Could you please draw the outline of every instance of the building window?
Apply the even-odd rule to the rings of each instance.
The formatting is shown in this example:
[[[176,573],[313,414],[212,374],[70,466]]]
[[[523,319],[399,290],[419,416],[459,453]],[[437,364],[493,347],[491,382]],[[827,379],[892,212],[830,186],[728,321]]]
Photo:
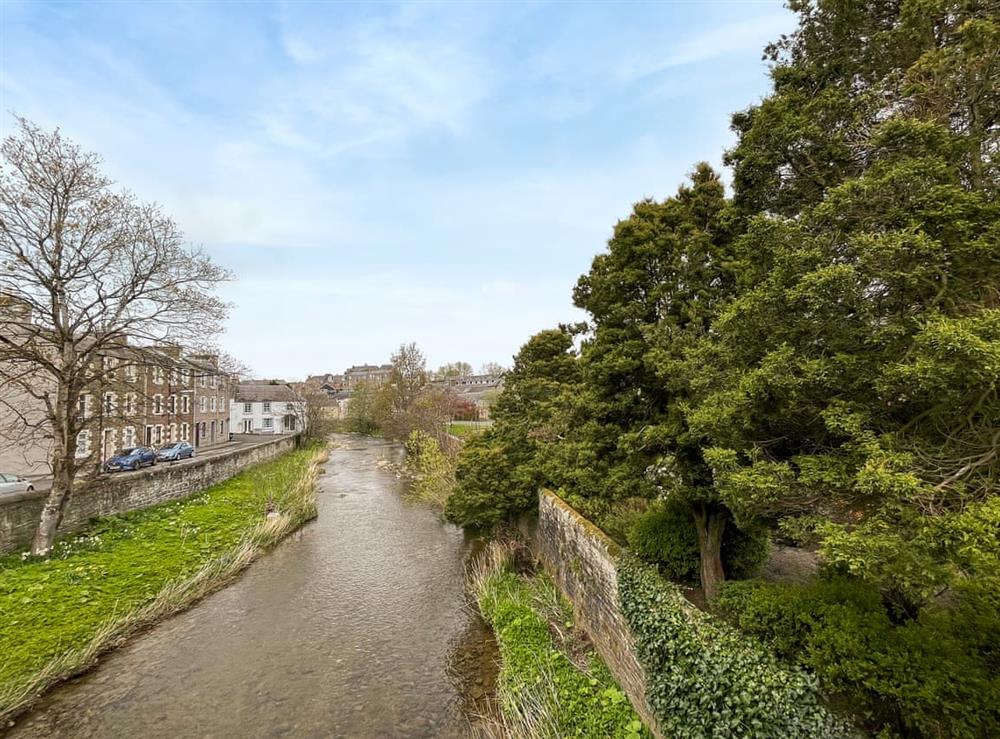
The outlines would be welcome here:
[[[80,395],[78,402],[78,416],[81,418],[89,418],[91,405],[90,399],[91,397],[89,394],[85,393]]]
[[[181,426],[181,440],[185,441],[189,441],[190,435],[190,428],[188,423],[182,423]]]
[[[210,387],[213,389],[217,388],[218,383],[218,379],[216,375],[212,375],[210,379]]]
[[[81,430],[77,436],[77,446],[75,456],[77,458],[84,458],[90,456],[91,452],[91,430]]]
[[[210,408],[213,413],[217,410],[217,400],[215,396],[212,396],[210,400]]]
[[[272,412],[271,411],[271,403],[269,402],[263,402],[263,412],[268,413]]]
[[[124,448],[132,448],[135,444],[135,428],[131,426],[126,426],[122,431],[122,442]]]
[[[182,398],[182,413],[187,414],[190,410],[190,400],[189,396],[185,395]]]
[[[205,396],[201,396],[199,400],[199,407],[201,412],[207,412],[207,399]]]
[[[177,423],[171,423],[169,427],[169,435],[167,441],[169,442],[173,442],[178,440],[177,433]]]
[[[156,415],[161,415],[163,412],[163,399],[161,394],[157,394],[153,396],[153,413]]]
[[[103,398],[103,405],[104,415],[107,416],[113,414],[116,408],[117,395],[113,392],[105,392]]]
[[[109,379],[114,379],[116,374],[114,369],[118,366],[118,362],[117,358],[107,356],[103,358],[103,368],[105,376]]]
[[[170,395],[168,402],[168,407],[169,413],[173,414],[177,412],[176,396]]]
[[[273,419],[268,417],[263,419],[263,427],[268,429],[272,428],[273,423]]]
[[[125,367],[125,377],[127,381],[132,382],[136,382],[138,374],[136,365],[130,364]]]
[[[200,383],[200,387],[205,388],[207,387],[207,379],[206,375],[201,375],[199,385]]]
[[[164,371],[162,367],[155,366],[157,367],[153,367],[152,374],[152,380],[154,384],[161,385],[164,383]]]
[[[243,405],[243,410],[244,414],[252,414],[252,403],[246,402]]]

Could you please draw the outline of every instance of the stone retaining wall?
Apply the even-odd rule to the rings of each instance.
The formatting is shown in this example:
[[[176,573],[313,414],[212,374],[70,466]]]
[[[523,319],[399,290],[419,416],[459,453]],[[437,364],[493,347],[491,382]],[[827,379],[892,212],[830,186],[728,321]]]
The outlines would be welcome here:
[[[92,518],[126,512],[181,498],[230,478],[249,466],[268,460],[294,448],[298,443],[298,436],[290,435],[235,449],[231,452],[182,463],[176,466],[165,463],[134,473],[121,473],[99,477],[89,488],[72,497],[59,530],[60,534],[80,529]],[[33,537],[47,492],[35,491],[4,496],[0,501],[0,553],[27,546]]]
[[[619,606],[616,561],[622,550],[608,536],[552,492],[544,490],[539,494],[539,517],[534,537],[535,551],[546,570],[573,606],[575,619],[587,634],[644,722],[657,737],[661,737],[654,715],[646,699],[646,676],[636,657],[632,635]]]

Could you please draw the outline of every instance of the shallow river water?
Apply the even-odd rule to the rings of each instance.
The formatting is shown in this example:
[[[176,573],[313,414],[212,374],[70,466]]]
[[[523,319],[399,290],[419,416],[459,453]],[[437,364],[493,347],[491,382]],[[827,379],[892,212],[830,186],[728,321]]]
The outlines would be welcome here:
[[[181,614],[158,625],[104,658],[95,670],[54,690],[10,730],[14,737],[379,737],[466,736],[469,732],[458,687],[449,670],[449,654],[475,630],[462,597],[463,564],[472,544],[459,529],[441,522],[438,512],[404,498],[405,486],[381,460],[400,461],[400,447],[372,438],[338,436],[318,490],[319,517],[251,566],[240,579]]]

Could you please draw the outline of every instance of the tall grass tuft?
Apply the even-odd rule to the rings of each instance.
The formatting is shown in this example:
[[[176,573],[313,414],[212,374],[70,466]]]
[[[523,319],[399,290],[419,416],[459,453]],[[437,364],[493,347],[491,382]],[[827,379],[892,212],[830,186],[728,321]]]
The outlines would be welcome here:
[[[473,733],[481,737],[502,737],[514,739],[556,739],[567,736],[637,739],[650,736],[599,656],[589,650],[577,666],[564,647],[583,643],[570,637],[572,611],[551,580],[543,575],[524,576],[517,573],[516,564],[524,558],[523,545],[515,541],[497,540],[489,543],[467,569],[467,586],[495,633],[501,657],[497,691],[501,712],[498,716],[483,717],[473,728]]]

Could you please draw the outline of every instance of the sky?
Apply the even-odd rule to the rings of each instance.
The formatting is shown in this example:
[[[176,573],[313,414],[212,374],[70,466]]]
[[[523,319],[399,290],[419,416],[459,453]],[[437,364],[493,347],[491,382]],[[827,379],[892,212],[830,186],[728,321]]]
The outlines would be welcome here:
[[[258,376],[298,379],[363,363],[383,363],[401,342],[417,342],[432,369],[450,361],[511,363],[511,358],[532,333],[587,317],[572,305],[572,287],[637,200],[670,197],[699,160],[721,167],[724,150],[733,144],[729,115],[758,101],[769,89],[763,46],[794,28],[794,16],[778,2],[483,2],[355,3],[125,2],[49,3],[0,0],[0,134],[12,132],[15,112],[102,155],[106,172],[119,185],[162,205],[193,244],[202,246],[236,277],[219,291],[233,306],[220,347],[247,363]]]

